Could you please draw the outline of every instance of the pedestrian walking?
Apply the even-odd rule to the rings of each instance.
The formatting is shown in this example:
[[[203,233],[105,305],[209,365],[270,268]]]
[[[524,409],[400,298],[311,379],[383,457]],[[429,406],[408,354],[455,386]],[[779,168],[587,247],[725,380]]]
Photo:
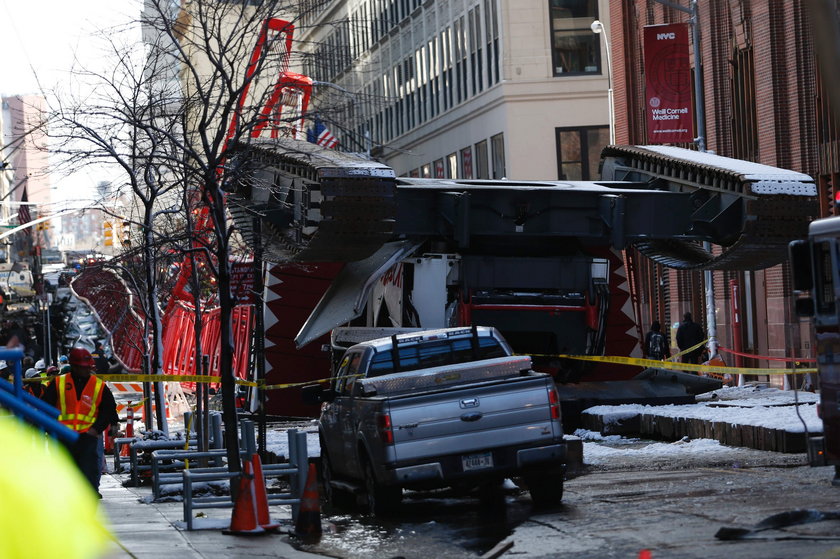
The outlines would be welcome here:
[[[702,327],[697,323],[693,321],[691,312],[686,312],[683,317],[683,321],[679,325],[676,336],[677,345],[682,352],[704,341],[705,335]],[[698,364],[699,360],[704,348],[701,346],[682,356],[682,363],[689,363]]]
[[[661,331],[661,325],[659,321],[653,321],[650,328],[645,337],[644,349],[648,359],[661,360],[670,357],[670,349],[667,338]]]
[[[69,450],[83,474],[98,493],[99,479],[101,475],[101,469],[97,445],[101,443],[101,434],[107,429],[117,425],[119,420],[113,395],[105,382],[91,373],[96,366],[89,351],[80,347],[71,349],[69,356],[70,372],[59,376],[47,386],[42,400],[59,409],[59,421],[80,434],[79,440]]]

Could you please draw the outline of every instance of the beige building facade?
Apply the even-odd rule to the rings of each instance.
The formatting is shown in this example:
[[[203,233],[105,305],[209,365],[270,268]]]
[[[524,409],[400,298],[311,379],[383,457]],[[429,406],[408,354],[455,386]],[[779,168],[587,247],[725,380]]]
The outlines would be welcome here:
[[[608,68],[604,36],[593,33],[590,25],[597,19],[609,30],[608,1],[526,0],[447,0],[427,3],[419,0],[335,0],[331,2],[303,2],[309,8],[300,14],[296,45],[305,52],[300,71],[313,77],[320,91],[310,113],[323,119],[340,141],[340,150],[369,152],[404,176],[470,179],[555,180],[597,180],[597,165],[601,148],[609,142]],[[345,92],[323,95],[327,89]]]

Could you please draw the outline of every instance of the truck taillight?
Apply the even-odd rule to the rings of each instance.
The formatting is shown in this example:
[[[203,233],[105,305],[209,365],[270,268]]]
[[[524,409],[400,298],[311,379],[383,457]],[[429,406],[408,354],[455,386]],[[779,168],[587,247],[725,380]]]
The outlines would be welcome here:
[[[390,415],[386,413],[377,414],[377,428],[381,438],[384,443],[390,445],[394,444],[394,438],[391,419]]]
[[[548,391],[550,412],[550,416],[552,420],[560,420],[560,410],[559,397],[557,392],[555,388],[549,388]]]

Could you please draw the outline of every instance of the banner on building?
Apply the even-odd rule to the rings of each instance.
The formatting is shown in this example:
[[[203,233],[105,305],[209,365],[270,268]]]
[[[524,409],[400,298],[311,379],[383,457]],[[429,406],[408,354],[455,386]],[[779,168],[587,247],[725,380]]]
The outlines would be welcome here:
[[[689,24],[685,23],[654,25],[644,27],[644,57],[646,81],[646,95],[647,133],[648,141],[655,144],[692,142],[694,138],[691,85],[691,71],[689,55]]]

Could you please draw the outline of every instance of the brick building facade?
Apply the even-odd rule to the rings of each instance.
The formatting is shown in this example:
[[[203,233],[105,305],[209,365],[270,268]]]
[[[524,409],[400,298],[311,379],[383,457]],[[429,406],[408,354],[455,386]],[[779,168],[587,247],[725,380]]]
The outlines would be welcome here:
[[[800,171],[813,176],[818,182],[823,216],[833,212],[834,188],[840,178],[840,144],[836,117],[824,92],[828,87],[820,79],[807,2],[763,0],[702,0],[698,1],[706,148],[722,155]],[[733,303],[737,304],[744,318],[739,328],[743,351],[753,354],[784,357],[811,356],[812,338],[807,321],[800,321],[793,311],[788,264],[779,265],[763,271],[713,272],[716,305],[717,339],[724,349],[734,348]],[[643,29],[646,25],[689,22],[689,14],[653,0],[627,0],[610,2],[614,94],[616,117],[616,144],[648,144],[645,117]],[[639,295],[638,308],[644,326],[657,319],[664,324],[676,324],[685,311],[693,311],[696,320],[704,318],[704,284],[702,272],[670,271],[639,256],[635,267]],[[745,359],[744,366],[784,366],[781,362]],[[721,354],[729,364],[735,363],[734,355]],[[688,9],[689,0],[674,2]]]

